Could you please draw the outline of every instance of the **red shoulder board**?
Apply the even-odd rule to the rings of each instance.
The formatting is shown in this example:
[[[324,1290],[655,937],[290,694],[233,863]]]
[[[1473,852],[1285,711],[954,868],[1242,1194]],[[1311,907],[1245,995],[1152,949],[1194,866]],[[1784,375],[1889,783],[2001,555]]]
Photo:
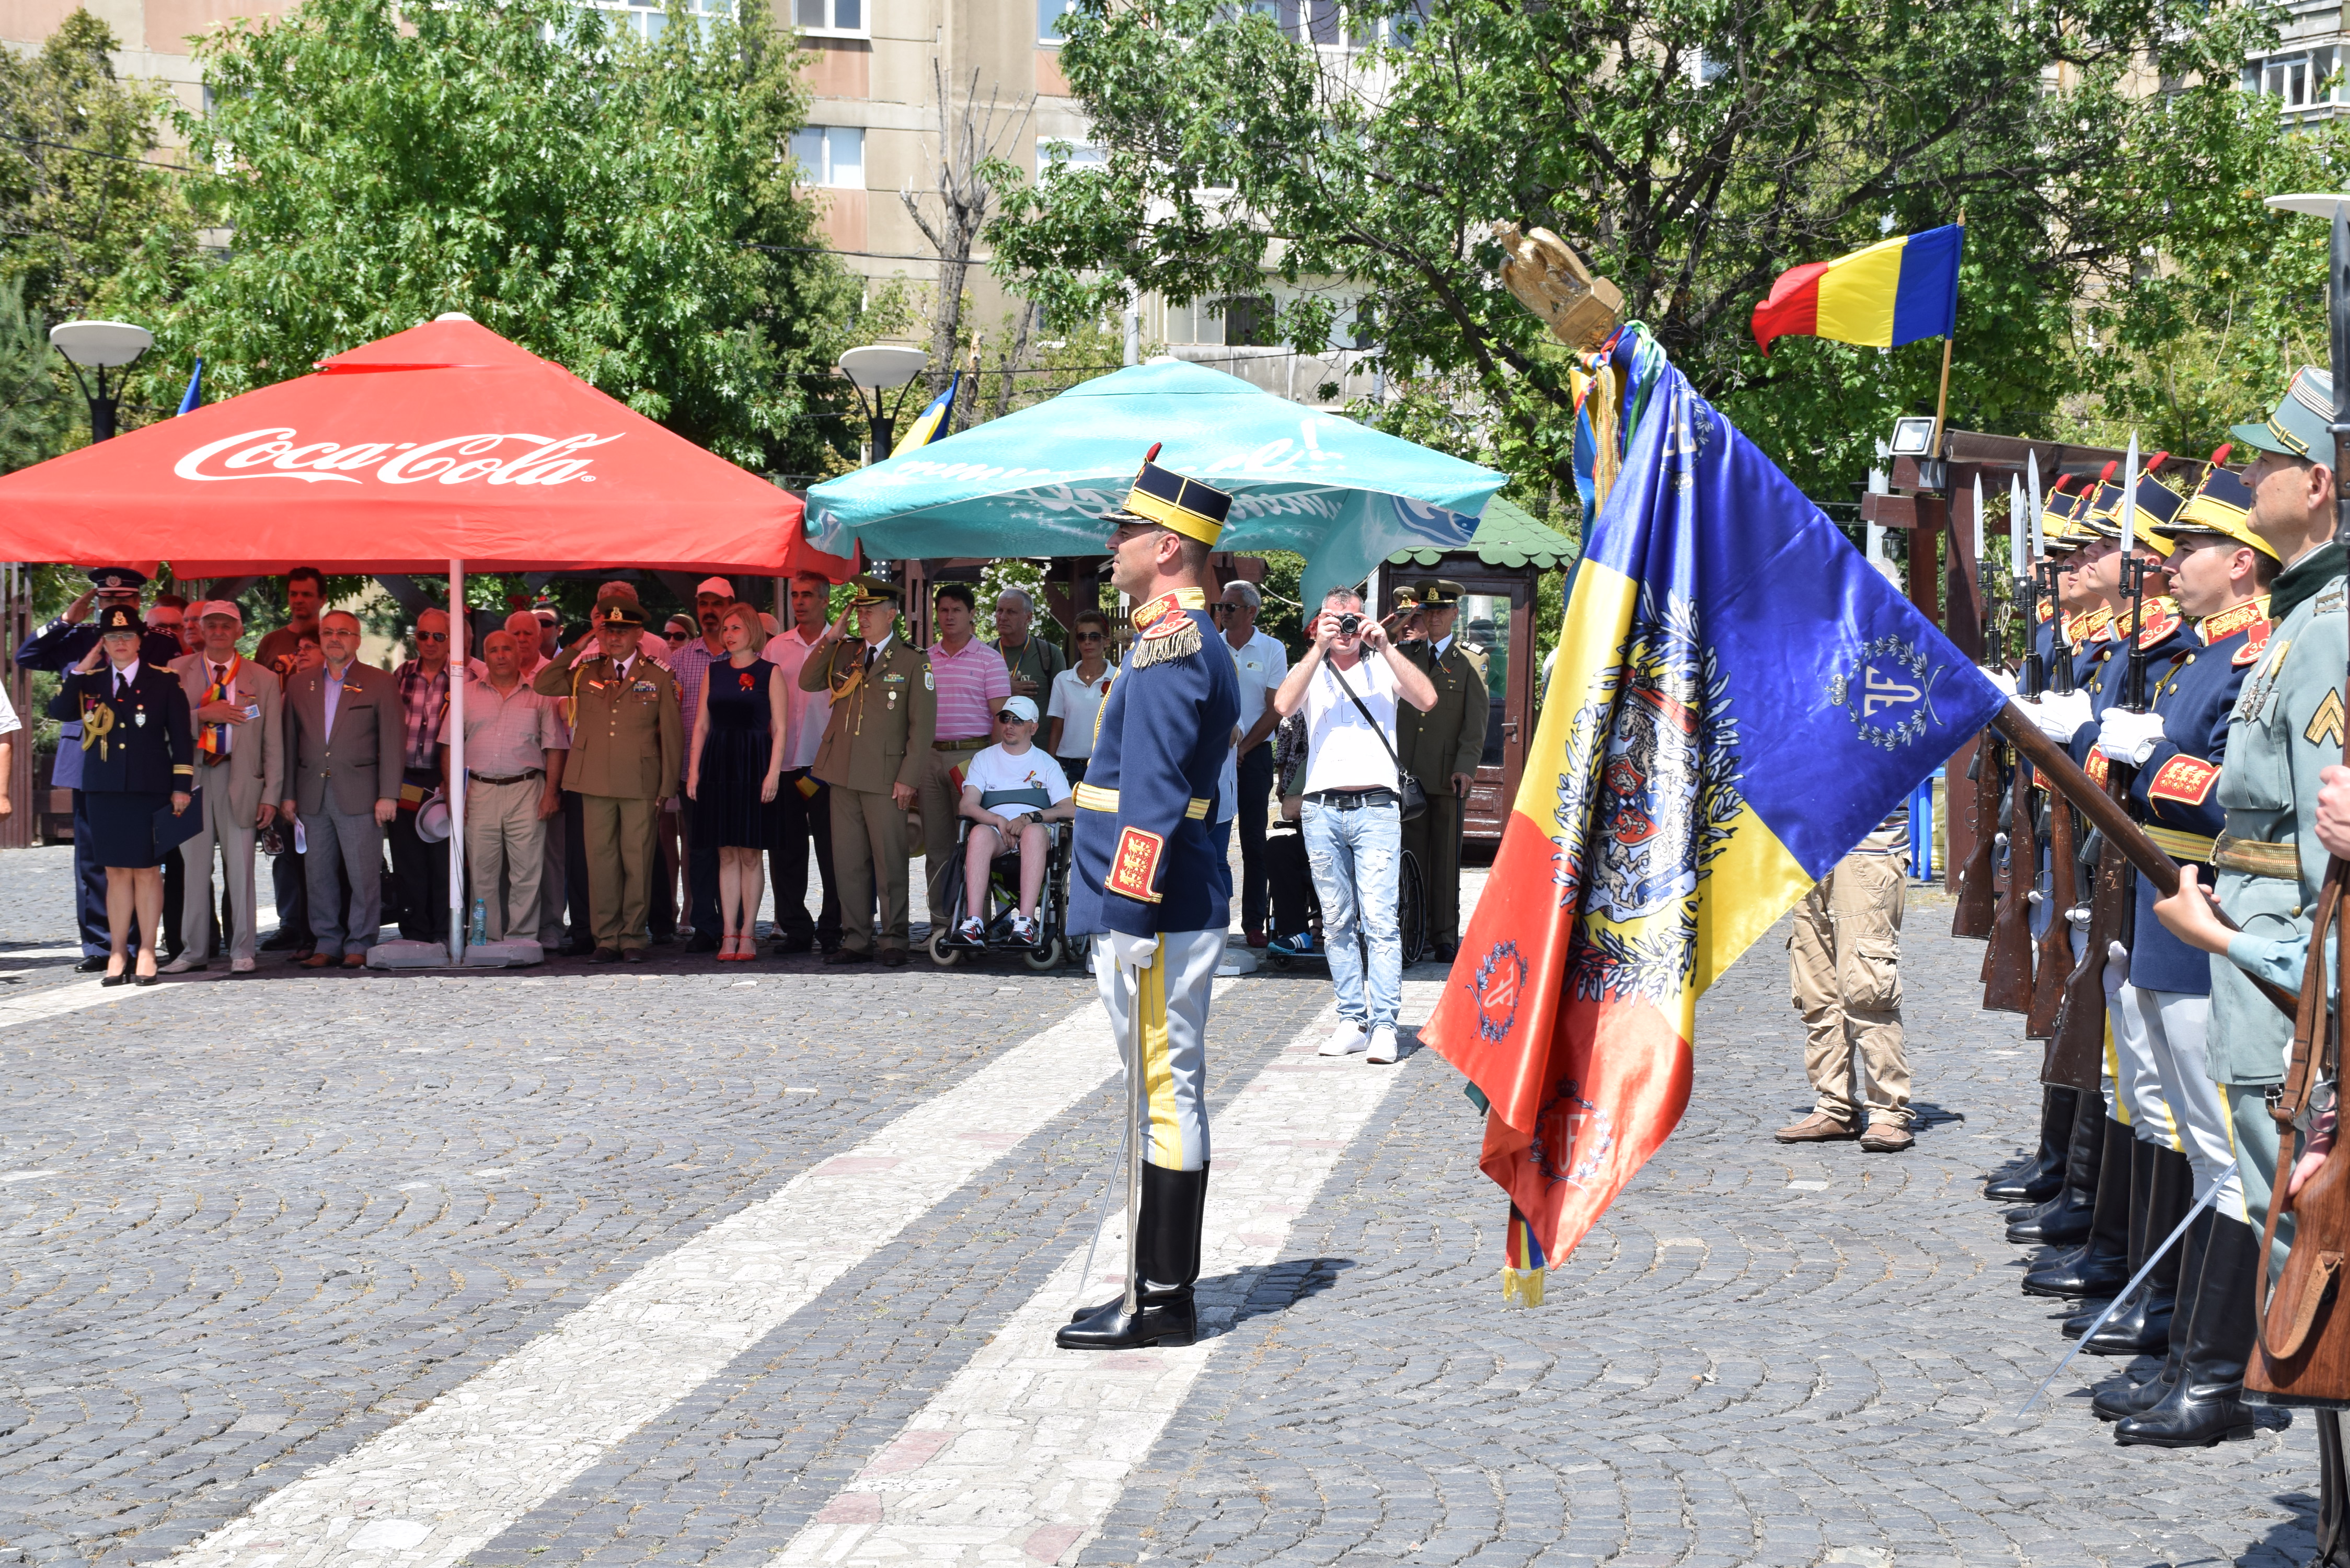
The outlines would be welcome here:
[[[1180,614],[1170,614],[1153,618],[1151,623],[1139,633],[1143,639],[1156,640],[1180,634],[1193,626],[1188,617]]]
[[[2232,657],[2231,666],[2246,666],[2255,661],[2264,651],[2272,628],[2270,623],[2263,621],[2251,632]]]
[[[1165,843],[1160,836],[1131,826],[1125,827],[1115,848],[1106,886],[1108,890],[1150,903],[1159,903],[1162,897],[1155,888],[1156,876]]]
[[[2266,623],[2265,607],[2260,600],[2251,600],[2205,618],[2200,626],[2201,634],[2206,644],[2215,643],[2245,628]]]
[[[2187,755],[2173,756],[2158,771],[2148,784],[2148,797],[2192,805],[2201,805],[2209,795],[2220,772],[2219,765]]]
[[[2153,648],[2172,635],[2181,625],[2180,618],[2167,608],[2150,603],[2146,607],[2145,619],[2137,639],[2139,648]]]
[[[2102,788],[2106,785],[2109,763],[2103,753],[2093,748],[2088,755],[2085,771],[2094,783]]]

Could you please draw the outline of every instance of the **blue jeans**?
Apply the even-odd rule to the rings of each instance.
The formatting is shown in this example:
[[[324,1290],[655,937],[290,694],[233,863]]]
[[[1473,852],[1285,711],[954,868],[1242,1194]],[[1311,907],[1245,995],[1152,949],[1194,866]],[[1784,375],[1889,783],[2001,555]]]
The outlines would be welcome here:
[[[1302,830],[1316,893],[1322,908],[1325,940],[1340,1016],[1370,1028],[1396,1023],[1399,1006],[1401,965],[1399,916],[1401,823],[1399,806],[1394,802],[1340,810],[1309,799],[1303,806]],[[1368,980],[1356,938],[1358,922],[1368,955]]]

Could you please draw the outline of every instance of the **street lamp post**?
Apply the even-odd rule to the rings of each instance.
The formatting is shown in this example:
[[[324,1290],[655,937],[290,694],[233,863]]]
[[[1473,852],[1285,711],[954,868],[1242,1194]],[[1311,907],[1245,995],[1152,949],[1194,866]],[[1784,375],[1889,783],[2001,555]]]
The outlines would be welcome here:
[[[837,367],[857,389],[860,408],[867,415],[871,434],[872,461],[879,462],[888,457],[893,443],[895,422],[907,395],[905,390],[928,364],[925,351],[901,346],[878,345],[848,349],[840,356]],[[884,392],[898,388],[899,395],[883,412]]]
[[[72,366],[89,409],[94,441],[110,440],[116,433],[117,400],[109,389],[107,371],[128,368],[152,345],[152,335],[148,329],[121,321],[85,320],[59,324],[49,330],[49,342]],[[94,395],[81,373],[85,368],[96,372],[97,388]]]

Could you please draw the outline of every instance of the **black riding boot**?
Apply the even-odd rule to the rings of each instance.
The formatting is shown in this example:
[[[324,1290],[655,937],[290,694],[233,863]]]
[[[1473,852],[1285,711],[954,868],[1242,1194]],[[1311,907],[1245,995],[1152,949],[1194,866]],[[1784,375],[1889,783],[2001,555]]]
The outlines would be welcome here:
[[[2107,1129],[2091,1230],[2084,1246],[2052,1257],[2028,1271],[2022,1282],[2024,1294],[2053,1296],[2110,1298],[2128,1278],[2129,1222],[2136,1176],[2147,1163],[2139,1151],[2153,1152],[2116,1123]]]
[[[2213,1224],[2203,1264],[2203,1273],[2178,1376],[2160,1400],[2140,1413],[2119,1420],[2115,1428],[2116,1443],[2172,1448],[2209,1447],[2229,1438],[2249,1436],[2254,1430],[2251,1410],[2242,1400],[2242,1382],[2257,1329],[2254,1309],[2257,1270],[2263,1265],[2261,1232],[2246,1223],[2222,1218]]]
[[[2168,1348],[2179,1290],[2181,1254],[2176,1246],[2158,1260],[2134,1299],[2115,1314],[2083,1347],[2089,1354],[2124,1356],[2163,1352]],[[2130,1262],[2132,1278],[2154,1251],[2164,1244],[2187,1213],[2194,1184],[2193,1169],[2182,1153],[2152,1146],[2152,1173],[2147,1210],[2142,1226],[2134,1221],[2136,1249]]]
[[[2063,1189],[2066,1160],[2066,1148],[2077,1111],[2078,1091],[2066,1085],[2048,1085],[2044,1088],[2039,1147],[2035,1153],[1987,1183],[1983,1196],[1991,1200],[2013,1203],[2039,1203],[2054,1196]]]
[[[2016,1244],[2073,1245],[2086,1239],[2092,1224],[2108,1128],[2103,1095],[2094,1092],[2081,1092],[2072,1133],[2067,1145],[2064,1187],[2033,1213],[2012,1216],[2006,1240]]]
[[[2176,1307],[2169,1324],[2169,1342],[2165,1362],[2148,1379],[2134,1383],[2122,1378],[2101,1387],[2093,1397],[2092,1410],[2101,1420],[2113,1421],[2142,1412],[2161,1400],[2178,1378],[2190,1333],[2191,1320],[2203,1296],[2204,1262],[2216,1214],[2208,1207],[2197,1214],[2180,1245],[2181,1255]]]
[[[1208,1171],[1173,1171],[1145,1163],[1142,1168],[1140,1208],[1134,1247],[1137,1306],[1129,1314],[1124,1296],[1081,1313],[1056,1333],[1056,1345],[1075,1349],[1124,1349],[1156,1345],[1163,1339],[1189,1345],[1197,1336],[1193,1286],[1199,1272]]]
[[[2340,1424],[2340,1412],[2331,1408],[2314,1411],[2321,1469],[2318,1517],[2315,1527],[2316,1556],[2311,1561],[2310,1568],[2350,1568],[2350,1520],[2345,1520],[2345,1511],[2350,1511],[2350,1475],[2345,1475],[2344,1442]]]

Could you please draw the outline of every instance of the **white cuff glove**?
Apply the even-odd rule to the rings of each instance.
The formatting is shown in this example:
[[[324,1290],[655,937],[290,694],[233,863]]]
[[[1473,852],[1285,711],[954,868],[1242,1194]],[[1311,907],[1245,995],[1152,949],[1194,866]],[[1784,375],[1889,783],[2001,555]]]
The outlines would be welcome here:
[[[2163,722],[2158,712],[2136,713],[2116,707],[2104,714],[2096,745],[2108,760],[2135,766],[2145,763],[2165,736]]]
[[[1109,958],[1121,970],[1139,971],[1151,962],[1159,943],[1156,936],[1139,936],[1118,931],[1105,933]]]
[[[2035,703],[2022,704],[2044,736],[2060,744],[2068,744],[2075,734],[2093,716],[2091,700],[2087,692],[2075,691],[2063,694],[2048,693]]]
[[[2005,695],[2012,697],[2015,695],[2017,685],[2016,677],[2011,672],[1991,666],[1981,666],[1981,673]]]

